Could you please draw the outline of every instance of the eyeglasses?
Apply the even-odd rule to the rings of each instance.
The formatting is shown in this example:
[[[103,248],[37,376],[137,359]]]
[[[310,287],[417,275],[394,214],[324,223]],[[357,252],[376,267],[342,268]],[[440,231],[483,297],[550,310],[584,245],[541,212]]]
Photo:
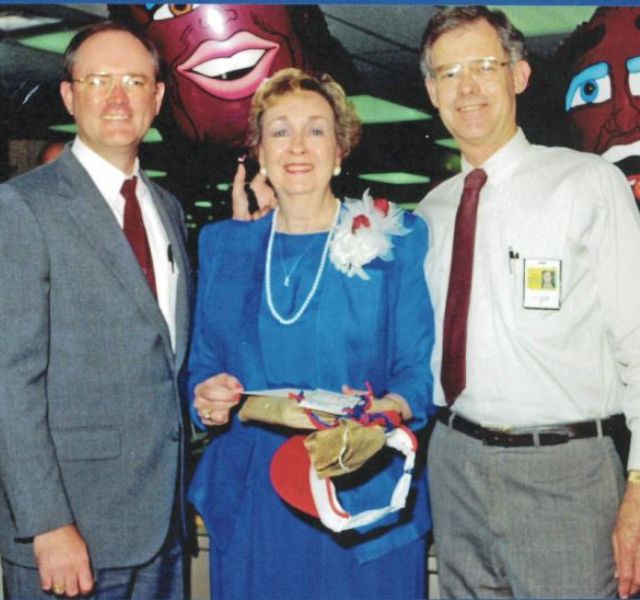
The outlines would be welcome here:
[[[459,81],[465,68],[467,68],[472,77],[478,82],[494,80],[497,76],[498,72],[500,68],[510,64],[510,61],[501,61],[494,57],[484,57],[484,58],[469,60],[458,63],[445,65],[433,69],[432,74],[438,84],[445,85],[453,84]]]
[[[97,99],[102,99],[108,97],[113,90],[117,80],[119,79],[126,94],[131,98],[141,98],[148,94],[150,90],[154,87],[155,82],[150,82],[148,78],[144,75],[126,74],[120,76],[104,73],[87,74],[84,78],[73,79],[70,81],[84,85],[88,94]]]

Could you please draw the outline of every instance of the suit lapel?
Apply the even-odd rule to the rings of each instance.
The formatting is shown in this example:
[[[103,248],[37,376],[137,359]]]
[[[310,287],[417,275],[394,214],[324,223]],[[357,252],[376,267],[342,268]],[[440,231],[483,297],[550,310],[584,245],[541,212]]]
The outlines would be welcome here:
[[[88,174],[73,155],[69,146],[57,162],[60,174],[58,192],[62,196],[68,199],[67,205],[71,217],[76,223],[105,265],[118,279],[151,323],[157,327],[165,343],[167,349],[172,354],[169,332],[163,316],[134,255],[113,213]]]

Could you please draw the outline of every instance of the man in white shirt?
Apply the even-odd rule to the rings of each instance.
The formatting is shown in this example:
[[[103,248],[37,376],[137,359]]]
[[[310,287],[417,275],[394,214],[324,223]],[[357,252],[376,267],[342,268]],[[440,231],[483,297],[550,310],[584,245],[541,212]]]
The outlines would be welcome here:
[[[189,276],[182,209],[175,198],[150,181],[138,165],[137,150],[160,107],[164,93],[155,47],[121,24],[103,23],[82,30],[73,38],[65,55],[65,71],[60,88],[62,100],[77,124],[78,136],[57,160],[0,186],[0,304],[3,350],[0,360],[0,544],[6,588],[11,598],[44,598],[81,595],[92,598],[183,598],[182,504],[184,437],[177,377],[186,353],[189,318]]]
[[[462,151],[462,172],[434,189],[416,209],[429,223],[431,245],[425,267],[436,317],[436,342],[432,362],[436,403],[442,407],[429,447],[430,484],[441,588],[444,597],[615,597],[617,591],[624,599],[640,589],[640,265],[640,220],[624,176],[601,158],[564,149],[531,145],[516,124],[516,96],[526,88],[530,74],[522,37],[501,12],[479,7],[449,7],[436,12],[423,36],[422,67],[429,96]],[[622,467],[611,438],[624,425],[623,412],[632,434],[629,462],[630,478],[625,490]]]

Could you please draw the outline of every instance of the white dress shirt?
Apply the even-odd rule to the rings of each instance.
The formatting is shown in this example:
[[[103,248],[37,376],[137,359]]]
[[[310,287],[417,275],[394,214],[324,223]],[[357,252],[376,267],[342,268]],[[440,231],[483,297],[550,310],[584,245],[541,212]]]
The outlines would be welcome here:
[[[633,432],[629,468],[640,469],[640,217],[626,179],[618,169],[600,157],[566,149],[530,145],[521,130],[482,166],[489,177],[480,195],[468,329],[466,388],[452,406],[454,411],[475,422],[493,427],[534,426],[602,418],[623,411]],[[463,187],[463,177],[473,168],[463,160],[463,171],[431,191],[415,210],[429,222],[431,246],[424,266],[435,310],[436,338],[432,361],[436,404],[445,405],[440,379],[442,332],[449,277],[455,218]],[[560,309],[554,310],[524,307],[525,259],[560,260]]]
[[[173,350],[175,351],[175,336],[176,322],[175,315],[177,292],[177,284],[179,272],[169,240],[150,192],[140,176],[137,158],[132,176],[125,174],[86,145],[80,138],[76,137],[72,145],[72,152],[88,173],[112,211],[120,227],[123,227],[125,199],[120,192],[123,182],[133,176],[137,176],[136,194],[138,198],[150,248],[154,269],[158,304],[168,326]]]

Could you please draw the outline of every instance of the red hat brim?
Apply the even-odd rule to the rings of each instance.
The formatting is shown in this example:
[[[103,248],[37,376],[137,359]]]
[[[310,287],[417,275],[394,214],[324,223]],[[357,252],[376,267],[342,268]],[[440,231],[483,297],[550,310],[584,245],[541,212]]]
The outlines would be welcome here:
[[[272,459],[270,467],[270,479],[275,490],[282,499],[295,508],[314,517],[319,518],[319,514],[312,494],[309,479],[309,471],[311,467],[310,457],[304,443],[305,436],[299,435],[290,438],[277,450]]]

